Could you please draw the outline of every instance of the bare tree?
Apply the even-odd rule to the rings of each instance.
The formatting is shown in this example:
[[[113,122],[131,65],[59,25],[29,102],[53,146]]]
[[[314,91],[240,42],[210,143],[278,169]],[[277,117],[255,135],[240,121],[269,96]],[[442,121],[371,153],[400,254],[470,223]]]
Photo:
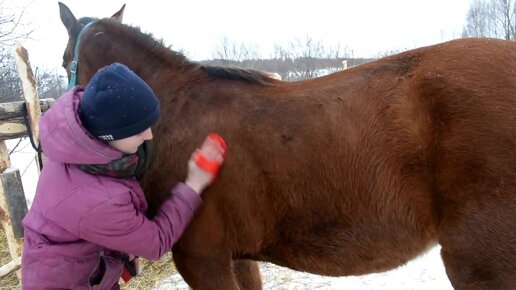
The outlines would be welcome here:
[[[275,57],[282,59],[284,63],[288,65],[287,73],[283,72],[277,72],[286,80],[300,80],[313,78],[328,74],[342,69],[342,62],[350,57],[347,49],[339,45],[329,47],[325,46],[321,40],[315,40],[309,36],[302,38],[298,38],[288,43],[287,48],[276,46],[275,51]]]
[[[302,80],[317,77],[343,69],[343,62],[349,60],[350,67],[369,60],[356,60],[349,57],[350,52],[354,53],[339,45],[332,47],[327,47],[320,41],[315,40],[311,37],[300,38],[290,41],[285,48],[276,44],[272,56],[268,59],[261,59],[258,47],[241,44],[239,45],[224,36],[213,53],[213,60],[203,61],[204,64],[211,65],[218,65],[235,66],[245,68],[250,68],[279,74],[283,80]]]
[[[16,63],[14,57],[14,42],[26,39],[31,32],[30,30],[24,30],[25,26],[22,21],[25,9],[20,12],[11,10],[6,8],[5,1],[1,1],[0,4],[0,82],[0,101],[5,102],[21,100],[22,90],[18,77]]]
[[[18,101],[23,100],[23,92],[18,74],[18,70],[14,54],[14,48],[4,46],[0,46],[0,103]],[[38,92],[40,98],[57,98],[65,92],[64,77],[58,73],[57,69],[53,70],[37,68],[35,70],[35,75]]]
[[[332,47],[324,48],[324,55],[323,57],[326,61],[324,67],[328,73],[331,73],[342,70],[354,65],[352,60],[350,59],[350,55],[352,55],[352,50],[348,50],[348,48],[344,47],[339,44]],[[343,63],[347,63],[344,68]]]
[[[52,70],[48,69],[44,69],[36,68],[35,75],[36,80],[37,84],[39,98],[56,98],[62,95],[66,91],[65,82],[66,77],[58,73],[57,69]]]
[[[514,35],[515,27],[516,23],[515,14],[515,9],[516,1],[512,0],[493,0],[493,3],[496,22],[497,36],[500,36],[507,40],[515,40]]]
[[[225,61],[229,64],[229,61],[235,61],[240,62],[244,60],[259,59],[261,58],[260,52],[259,48],[255,45],[246,45],[242,43],[238,45],[235,41],[230,41],[227,36],[223,36],[220,41],[220,43],[216,46],[215,50],[212,55],[214,59]]]
[[[466,24],[463,29],[463,37],[485,37],[489,36],[489,32],[490,28],[488,26],[489,12],[487,2],[483,0],[474,0],[471,5],[468,11],[466,19]]]
[[[288,47],[288,51],[291,59],[293,59],[294,65],[294,69],[291,71],[292,75],[289,79],[297,79],[297,80],[314,78],[320,75],[320,74],[317,68],[316,61],[317,58],[322,58],[324,54],[324,47],[321,41],[317,41],[308,36],[306,38],[302,39],[299,38],[289,43]]]
[[[0,46],[10,46],[14,45],[14,42],[25,39],[34,31],[29,28],[28,24],[22,21],[27,7],[24,7],[16,11],[6,8],[7,5],[4,5],[5,1],[0,1]]]
[[[5,1],[1,1],[0,4],[0,102],[9,102],[23,100],[23,92],[18,74],[15,58],[14,46],[16,41],[22,41],[27,39],[33,31],[23,18],[27,7],[12,9],[6,8]],[[53,72],[36,68],[36,77],[39,95],[43,98],[48,97],[57,98],[63,91],[63,82],[57,71]]]
[[[474,0],[469,9],[466,19],[466,23],[463,29],[463,37],[491,37],[502,38],[508,40],[516,40],[516,0]]]
[[[18,101],[23,99],[22,94],[22,89],[18,75],[17,70],[16,61],[15,61],[12,47],[6,46],[0,46],[0,102],[7,102]]]

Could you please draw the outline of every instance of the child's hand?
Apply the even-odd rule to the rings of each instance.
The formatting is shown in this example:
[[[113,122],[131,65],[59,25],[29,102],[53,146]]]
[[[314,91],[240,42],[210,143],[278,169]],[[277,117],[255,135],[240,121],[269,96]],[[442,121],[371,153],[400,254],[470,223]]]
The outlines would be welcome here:
[[[188,168],[189,166],[189,172],[185,183],[198,193],[201,193],[206,187],[212,183],[218,173],[218,170],[224,161],[225,150],[226,150],[224,142],[218,135],[210,135],[205,140],[200,149],[197,149],[192,155],[189,161]]]

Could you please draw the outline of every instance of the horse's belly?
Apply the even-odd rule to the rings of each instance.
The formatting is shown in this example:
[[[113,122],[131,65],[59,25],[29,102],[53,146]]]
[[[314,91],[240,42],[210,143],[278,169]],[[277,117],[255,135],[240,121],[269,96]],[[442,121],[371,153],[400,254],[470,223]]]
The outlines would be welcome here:
[[[402,226],[394,221],[394,223],[377,225],[366,224],[343,228],[336,227],[332,228],[326,227],[326,230],[317,229],[309,231],[295,231],[282,235],[282,239],[274,245],[264,249],[258,258],[270,262],[297,270],[323,275],[334,276],[359,275],[369,273],[385,271],[399,266],[419,255],[435,244],[436,236],[436,231],[429,227],[423,228],[412,226]]]

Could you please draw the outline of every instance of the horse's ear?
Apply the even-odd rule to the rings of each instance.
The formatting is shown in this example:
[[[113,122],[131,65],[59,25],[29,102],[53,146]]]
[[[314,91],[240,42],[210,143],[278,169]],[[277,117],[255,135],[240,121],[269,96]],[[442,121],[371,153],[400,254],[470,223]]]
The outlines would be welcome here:
[[[111,19],[114,19],[121,23],[122,21],[124,11],[125,7],[125,3],[120,10],[111,16]]]
[[[78,24],[77,20],[69,8],[64,4],[60,2],[58,2],[60,11],[60,17],[62,22],[66,28],[69,33],[69,34],[73,34],[74,30],[75,32],[75,28]]]

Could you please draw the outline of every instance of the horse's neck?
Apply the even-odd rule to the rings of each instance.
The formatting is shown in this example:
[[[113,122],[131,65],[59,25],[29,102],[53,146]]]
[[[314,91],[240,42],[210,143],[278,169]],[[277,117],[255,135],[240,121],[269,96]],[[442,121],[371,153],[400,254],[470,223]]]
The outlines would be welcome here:
[[[151,81],[155,79],[160,79],[159,75],[165,73],[169,76],[181,73],[186,73],[185,67],[193,68],[195,65],[187,61],[185,57],[164,47],[149,36],[126,27],[116,27],[109,23],[100,24],[102,30],[107,31],[104,33],[93,31],[94,35],[100,35],[90,38],[90,42],[85,42],[83,51],[80,57],[80,67],[82,62],[87,64],[83,66],[84,79],[88,80],[96,71],[105,66],[117,62],[125,64],[141,77],[147,81]]]

